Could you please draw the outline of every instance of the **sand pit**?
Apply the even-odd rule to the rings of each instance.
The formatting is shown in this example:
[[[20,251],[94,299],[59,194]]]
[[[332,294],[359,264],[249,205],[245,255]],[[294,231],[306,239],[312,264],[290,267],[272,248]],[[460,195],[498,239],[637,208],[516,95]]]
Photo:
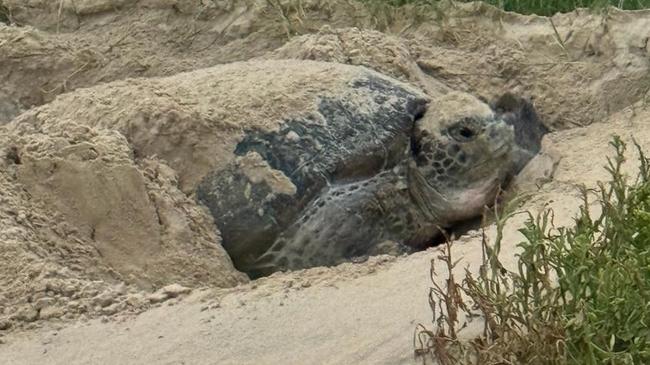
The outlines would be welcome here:
[[[352,69],[340,64],[360,66],[400,81],[432,98],[451,90],[465,91],[488,100],[508,91],[530,98],[551,133],[544,138],[542,152],[515,182],[518,190],[534,193],[522,208],[536,213],[548,205],[555,209],[555,224],[570,224],[579,203],[576,186],[605,179],[604,156],[612,152],[607,144],[613,132],[650,149],[650,49],[650,11],[610,11],[605,15],[582,10],[552,17],[556,32],[548,18],[510,14],[479,4],[457,4],[444,20],[415,18],[408,8],[384,20],[358,3],[306,1],[300,8],[285,4],[284,21],[271,2],[224,3],[179,1],[106,1],[60,2],[7,0],[0,3],[12,11],[6,24],[0,24],[0,152],[0,357],[12,364],[158,363],[227,364],[322,363],[413,364],[412,337],[416,323],[431,324],[431,314],[427,299],[430,261],[439,255],[436,248],[403,257],[379,256],[357,263],[276,274],[252,282],[232,266],[212,216],[193,196],[198,181],[209,171],[232,161],[234,147],[242,135],[242,120],[268,130],[276,129],[278,115],[309,112],[311,97],[341,90]],[[456,255],[474,271],[480,259],[479,232],[471,231],[456,242]],[[504,251],[514,253],[524,216],[517,216],[507,228]],[[307,60],[321,66],[297,69],[286,66]],[[275,63],[273,73],[255,65]],[[464,334],[472,336],[476,321]]]

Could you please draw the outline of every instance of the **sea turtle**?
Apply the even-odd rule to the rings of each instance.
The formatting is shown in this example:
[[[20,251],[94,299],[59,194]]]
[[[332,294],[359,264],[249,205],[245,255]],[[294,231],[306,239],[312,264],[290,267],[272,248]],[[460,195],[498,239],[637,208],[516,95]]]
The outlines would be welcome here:
[[[320,102],[318,115],[308,115],[289,120],[274,132],[251,130],[236,148],[237,159],[226,168],[207,175],[197,189],[197,196],[211,211],[223,235],[223,241],[237,268],[255,277],[278,271],[337,264],[357,257],[383,253],[409,252],[427,245],[443,228],[478,215],[486,204],[492,202],[500,186],[537,151],[544,129],[528,103],[511,95],[500,99],[493,107],[466,93],[453,92],[434,98],[425,109],[426,99],[400,84],[376,76],[352,82],[352,88],[363,89],[379,107],[369,114],[364,112],[362,104],[350,102],[344,98],[324,98]],[[526,145],[517,146],[516,136]]]

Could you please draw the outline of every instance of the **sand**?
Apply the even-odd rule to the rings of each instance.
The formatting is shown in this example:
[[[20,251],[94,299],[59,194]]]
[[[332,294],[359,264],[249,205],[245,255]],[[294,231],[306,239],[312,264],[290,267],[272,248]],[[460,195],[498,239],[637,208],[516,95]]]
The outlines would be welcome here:
[[[181,302],[152,309],[136,317],[103,323],[99,319],[58,329],[49,328],[17,335],[0,349],[0,353],[14,363],[80,364],[85,363],[244,364],[307,363],[344,364],[354,363],[373,364],[412,364],[412,336],[417,322],[430,325],[431,315],[427,299],[430,260],[438,255],[437,249],[430,250],[406,257],[394,258],[380,257],[361,265],[345,264],[333,269],[320,268],[266,278],[227,292],[199,291]],[[613,152],[605,145],[609,137],[602,132],[602,124],[549,135],[544,147],[564,152],[553,181],[546,183],[525,208],[537,213],[548,203],[555,211],[557,224],[568,224],[579,203],[575,184],[593,182],[607,177],[604,168],[583,162],[594,155],[605,156]],[[646,148],[650,148],[650,133],[638,127],[650,122],[650,109],[630,119],[631,111],[613,117],[609,125],[611,132],[621,134],[628,142],[631,128],[637,127],[635,137]],[[454,254],[475,269],[481,257],[479,232],[471,232],[454,244]],[[513,253],[515,244],[523,238],[514,230],[523,223],[524,216],[518,216],[511,221],[506,232],[503,253]],[[463,335],[470,336],[476,328],[476,322]],[[513,264],[513,257],[504,256],[505,264]],[[440,280],[446,273],[440,265],[438,271]],[[487,234],[493,238],[494,231],[491,227]],[[84,347],[77,345],[83,340]]]
[[[377,256],[363,263],[277,274],[251,282],[235,270],[220,243],[220,235],[207,211],[195,201],[191,191],[205,172],[232,159],[232,147],[242,133],[242,119],[260,128],[276,128],[278,115],[308,110],[307,96],[336,90],[347,69],[336,64],[362,65],[420,89],[432,98],[455,88],[489,99],[509,90],[531,98],[551,133],[544,138],[543,151],[515,181],[517,191],[534,193],[521,209],[536,213],[548,206],[554,208],[556,225],[570,225],[578,206],[577,184],[591,186],[608,177],[602,166],[612,150],[607,144],[613,132],[650,149],[650,93],[650,11],[594,13],[583,10],[550,18],[505,13],[479,4],[456,5],[441,19],[427,19],[417,8],[388,13],[346,1],[267,2],[204,2],[151,0],[134,2],[99,0],[50,2],[13,0],[0,3],[11,10],[11,17],[19,26],[0,25],[0,126],[0,284],[0,357],[12,364],[151,364],[306,364],[413,364],[413,333],[418,323],[432,326],[428,297],[430,263],[440,252],[436,248],[404,257]],[[471,231],[454,242],[454,255],[463,259],[458,269],[476,270],[481,257],[479,232]],[[507,225],[503,249],[505,265],[513,265],[524,215],[518,215]],[[308,66],[284,79],[282,67],[301,60],[333,63],[320,74]],[[462,336],[476,335],[480,322],[473,321]],[[230,81],[214,91],[211,76]],[[286,93],[285,103],[272,103],[273,94]],[[276,73],[258,66],[275,61]],[[204,135],[216,136],[219,143],[205,144]],[[446,273],[440,265],[435,280],[443,280]],[[487,227],[488,237],[494,237],[494,227]]]

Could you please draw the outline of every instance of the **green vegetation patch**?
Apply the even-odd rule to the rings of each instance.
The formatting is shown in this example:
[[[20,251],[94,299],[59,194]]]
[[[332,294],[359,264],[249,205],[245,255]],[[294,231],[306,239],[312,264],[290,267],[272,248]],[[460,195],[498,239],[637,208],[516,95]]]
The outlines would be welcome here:
[[[10,13],[8,9],[2,4],[0,2],[0,23],[10,24]]]
[[[608,6],[612,6],[627,10],[637,10],[650,8],[650,0],[484,0],[483,2],[490,4],[506,11],[510,11],[525,14],[533,14],[549,16],[559,12],[564,13],[573,11],[578,8],[602,9]],[[441,1],[437,0],[361,0],[370,3],[382,3],[397,7],[409,4],[423,4],[436,5]],[[458,2],[470,2],[467,0],[461,0]]]
[[[483,239],[484,261],[477,278],[468,271],[460,283],[451,274],[444,287],[435,284],[431,290],[430,301],[434,314],[436,329],[432,331],[419,325],[415,335],[416,354],[424,360],[435,359],[441,364],[650,364],[650,161],[635,142],[641,160],[638,175],[632,180],[620,170],[625,160],[626,146],[617,136],[611,144],[615,150],[615,156],[607,161],[607,169],[612,179],[591,190],[582,187],[583,203],[572,227],[554,227],[552,210],[547,210],[536,217],[531,215],[521,231],[526,239],[519,244],[517,271],[506,271],[499,260],[502,228],[514,209],[504,208],[505,212],[495,218],[498,232],[493,246]],[[486,320],[483,335],[471,341],[458,340],[460,312],[472,317],[480,316]],[[454,265],[449,244],[439,259],[451,269]],[[461,293],[471,299],[471,306],[463,300]]]

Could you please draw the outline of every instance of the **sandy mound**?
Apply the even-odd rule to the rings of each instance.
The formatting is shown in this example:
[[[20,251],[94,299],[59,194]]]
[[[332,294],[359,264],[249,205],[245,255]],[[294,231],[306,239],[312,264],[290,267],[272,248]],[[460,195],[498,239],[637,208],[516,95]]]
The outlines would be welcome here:
[[[14,26],[6,26],[0,22],[0,74],[4,87],[0,89],[0,124],[8,121],[22,110],[51,101],[59,94],[88,86],[131,77],[165,76],[226,62],[248,59],[260,55],[281,45],[286,36],[280,23],[268,18],[266,7],[244,2],[235,4],[206,2],[180,1],[155,0],[141,1],[88,0],[84,1],[45,1],[1,0],[0,4],[9,9]]]
[[[124,283],[141,288],[156,288],[172,283],[179,283],[190,286],[210,284],[219,287],[232,286],[245,281],[245,277],[236,271],[222,248],[211,217],[178,189],[176,174],[168,166],[152,158],[136,162],[127,141],[117,132],[94,130],[69,121],[51,122],[39,128],[23,123],[13,129],[11,124],[0,133],[4,147],[0,177],[2,183],[1,248],[3,264],[0,269],[2,315],[28,321],[37,319],[15,313],[16,307],[29,302],[28,309],[35,313],[40,310],[35,301],[43,297],[52,297],[50,305],[67,306],[72,299],[90,299],[98,294],[96,289],[111,286],[100,282],[93,286],[92,279],[115,284]],[[59,308],[61,316],[66,313],[65,308]],[[72,306],[85,306],[77,301]],[[81,311],[94,311],[92,307]]]
[[[390,36],[377,31],[363,31],[357,28],[347,29],[332,29],[328,25],[317,33],[293,38],[280,48],[271,52],[265,58],[284,59],[290,58],[314,60],[366,66],[386,75],[405,81],[415,81],[415,74],[418,70],[408,49],[398,37]]]
[[[329,26],[325,26],[317,33],[293,38],[283,46],[267,54],[262,58],[277,59],[299,59],[314,60],[364,66],[403,81],[409,82],[425,90],[429,95],[433,96],[448,92],[449,88],[435,79],[427,75],[419,68],[409,50],[402,39],[376,31],[349,28],[333,29]]]
[[[406,36],[418,64],[425,72],[454,88],[485,96],[510,90],[533,98],[537,108],[547,124],[554,129],[583,125],[603,120],[610,115],[647,97],[650,86],[650,60],[647,40],[650,35],[650,11],[627,12],[611,9],[605,14],[594,14],[584,11],[577,11],[548,18],[504,13],[479,3],[460,5],[442,21],[421,25]]]

